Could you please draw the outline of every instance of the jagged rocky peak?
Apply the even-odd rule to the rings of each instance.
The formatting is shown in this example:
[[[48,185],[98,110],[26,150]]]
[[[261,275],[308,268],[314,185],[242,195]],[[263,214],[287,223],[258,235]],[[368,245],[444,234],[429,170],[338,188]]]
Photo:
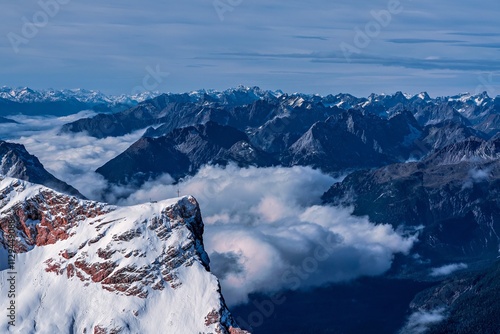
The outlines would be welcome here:
[[[150,129],[145,136],[136,142],[124,152],[96,170],[100,174],[112,183],[122,183],[131,182],[142,183],[148,179],[157,177],[162,174],[167,173],[177,180],[198,171],[201,166],[208,164],[218,164],[224,166],[232,162],[244,167],[251,166],[268,167],[279,163],[272,156],[252,145],[246,134],[232,127],[218,124],[210,121],[204,124],[179,128],[162,135],[163,131],[161,127],[156,130]]]
[[[471,138],[463,142],[447,146],[419,162],[403,163],[388,165],[376,170],[359,170],[349,175],[341,182],[334,184],[323,196],[324,202],[353,207],[356,215],[368,215],[375,223],[390,223],[396,228],[412,226],[419,230],[419,241],[413,248],[422,258],[440,263],[447,262],[474,262],[479,258],[490,261],[498,256],[500,239],[497,234],[500,224],[499,187],[500,183],[499,142]],[[427,270],[425,261],[411,264],[409,271]]]
[[[475,137],[471,137],[466,140],[456,143],[451,144],[438,150],[429,156],[424,162],[428,166],[438,165],[455,164],[462,162],[477,163],[487,161],[496,161],[500,159],[500,137],[495,137],[487,141],[483,139]]]
[[[397,91],[397,92],[391,95],[392,94],[376,94],[372,93],[368,98],[368,101],[372,103],[380,103],[386,105],[387,107],[391,107],[399,103],[402,103],[407,101],[408,100],[407,95],[401,92],[402,91]]]
[[[262,90],[256,86],[252,87],[248,87],[241,85],[235,88],[228,89],[222,92],[212,92],[212,94],[216,96],[219,101],[223,103],[230,104],[240,105],[251,104],[256,101],[262,99],[267,96],[269,97],[266,91]]]
[[[76,189],[64,182],[58,179],[48,172],[41,163],[36,156],[30,154],[22,144],[11,143],[0,140],[0,175],[16,178],[44,185],[65,193],[76,196],[80,198],[85,198]]]
[[[460,102],[470,104],[480,105],[484,102],[491,99],[486,91],[481,92],[475,95],[467,92],[452,96],[448,97],[448,101],[453,102]]]
[[[24,332],[64,333],[157,333],[159,329],[168,333],[209,333],[242,334],[246,332],[239,329],[226,307],[217,278],[210,273],[209,260],[203,246],[203,224],[198,203],[191,196],[128,207],[119,207],[80,199],[59,193],[45,187],[17,179],[1,177],[0,182],[0,251],[3,256],[9,246],[18,253],[15,263],[16,271],[23,274],[17,276],[17,313],[23,320],[18,326]],[[8,332],[6,316],[0,319],[0,332]],[[0,282],[7,282],[7,271],[2,269]],[[9,300],[4,298],[0,304],[6,310]],[[14,240],[8,245],[9,235],[15,235]]]
[[[415,95],[410,99],[413,100],[421,100],[426,102],[431,101],[431,98],[427,92],[422,92],[420,93]]]
[[[96,90],[78,89],[61,89],[63,90],[51,89],[35,90],[28,87],[11,88],[11,87],[4,86],[0,88],[0,98],[6,100],[19,103],[35,103],[58,102],[63,102],[73,100],[84,103],[94,104],[109,103],[123,103],[128,104],[141,102],[161,94],[158,92],[145,92],[133,94],[108,95]]]

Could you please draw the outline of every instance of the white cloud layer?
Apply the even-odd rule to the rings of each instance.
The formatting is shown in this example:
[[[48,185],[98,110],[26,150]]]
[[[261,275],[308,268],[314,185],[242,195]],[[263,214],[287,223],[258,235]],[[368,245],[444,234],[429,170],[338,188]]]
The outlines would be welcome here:
[[[210,166],[203,167],[197,174],[175,185],[170,175],[164,175],[155,180],[145,183],[140,189],[127,189],[123,187],[113,187],[111,192],[101,194],[108,185],[105,180],[92,171],[124,150],[141,135],[140,131],[120,138],[96,139],[83,134],[57,136],[59,125],[82,116],[81,114],[66,118],[47,118],[41,119],[15,118],[23,124],[0,127],[0,137],[24,144],[31,153],[37,155],[46,168],[57,177],[73,185],[89,198],[122,204],[132,204],[177,197],[177,190],[182,195],[193,195],[198,199],[206,226],[204,238],[206,249],[212,259],[212,267],[221,280],[222,289],[228,303],[232,305],[245,302],[249,294],[256,292],[270,293],[285,289],[306,289],[334,282],[349,280],[364,275],[379,275],[390,268],[394,254],[408,252],[416,240],[416,236],[404,236],[394,231],[390,225],[374,225],[365,217],[352,217],[350,209],[321,205],[320,197],[336,180],[329,176],[307,167],[279,168],[252,168],[241,169],[232,165],[225,168]]]
[[[41,117],[15,116],[10,118],[15,120],[21,124],[0,124],[0,139],[24,144],[29,153],[37,156],[47,170],[55,176],[78,189],[83,195],[91,199],[101,200],[102,191],[108,186],[105,179],[93,171],[119,154],[140,138],[144,131],[140,130],[122,137],[98,139],[81,133],[77,134],[59,134],[60,128],[63,124],[82,118],[91,116],[96,113],[89,111],[83,111],[79,113],[64,117]]]
[[[193,194],[199,201],[206,226],[205,235],[205,246],[212,260],[215,273],[220,277],[224,295],[230,305],[246,302],[248,294],[256,292],[274,292],[284,289],[300,289],[318,286],[328,283],[348,280],[364,275],[379,275],[390,268],[394,253],[410,251],[416,237],[404,237],[394,231],[390,225],[374,225],[365,217],[352,217],[350,209],[320,205],[320,197],[336,180],[309,167],[277,168],[254,168],[241,169],[235,166],[225,168],[206,166],[194,176],[177,185],[171,185],[171,177],[165,176],[147,183],[139,190],[130,195],[122,204],[130,204],[176,196],[178,189],[182,195]]]
[[[467,264],[462,263],[458,263],[456,264],[450,264],[435,268],[431,268],[430,276],[436,277],[441,276],[446,276],[460,270],[466,269],[468,268]]]
[[[434,325],[442,321],[446,318],[444,308],[439,308],[434,310],[428,311],[423,310],[415,312],[411,314],[405,326],[398,334],[422,334],[428,331],[430,326]]]

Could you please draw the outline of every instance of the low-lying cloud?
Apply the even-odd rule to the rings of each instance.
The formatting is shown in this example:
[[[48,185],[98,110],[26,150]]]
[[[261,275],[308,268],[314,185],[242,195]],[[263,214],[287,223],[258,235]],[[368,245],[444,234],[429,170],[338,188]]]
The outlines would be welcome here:
[[[487,181],[491,176],[491,169],[489,168],[484,169],[478,168],[474,168],[469,171],[467,180],[463,183],[462,189],[472,189],[475,183],[479,183]]]
[[[360,276],[381,274],[390,268],[395,253],[407,253],[415,242],[416,236],[403,236],[395,232],[390,225],[375,225],[365,217],[354,217],[350,209],[321,205],[320,196],[337,180],[309,167],[239,168],[231,164],[225,168],[214,166],[205,166],[194,176],[174,185],[168,174],[148,183],[119,203],[131,204],[177,196],[177,190],[183,195],[189,194],[195,196],[199,201],[206,226],[205,233],[205,247],[211,258],[213,271],[219,276],[225,298],[230,305],[246,302],[250,293],[270,293],[285,289],[306,289],[330,283],[349,280]]]
[[[463,263],[459,263],[455,264],[450,264],[435,268],[431,268],[430,276],[434,277],[445,276],[449,275],[455,272],[461,270],[466,269],[468,268],[467,264]]]
[[[232,164],[226,167],[204,166],[197,174],[174,185],[174,180],[167,174],[145,183],[140,189],[110,186],[101,176],[96,174],[94,170],[123,151],[141,136],[142,131],[118,138],[97,139],[83,134],[69,134],[57,135],[60,125],[83,116],[79,114],[68,118],[47,118],[42,128],[40,120],[19,119],[17,136],[0,129],[0,137],[24,144],[31,153],[37,156],[51,173],[74,186],[90,199],[102,200],[121,205],[134,204],[175,197],[179,194],[195,196],[200,204],[205,224],[205,247],[211,258],[211,269],[219,276],[226,301],[231,305],[246,302],[250,293],[271,293],[286,289],[307,289],[330,283],[344,281],[367,275],[380,275],[390,268],[395,253],[408,253],[417,236],[402,235],[389,225],[375,225],[365,217],[356,217],[351,214],[351,209],[322,205],[320,197],[337,180],[317,170],[307,167],[240,168]]]
[[[418,311],[411,314],[405,326],[401,330],[398,334],[422,334],[428,331],[430,327],[438,323],[443,321],[446,317],[444,308],[439,308],[437,309],[428,311],[424,310]]]
[[[0,139],[23,144],[30,153],[38,157],[46,169],[56,177],[68,183],[76,188],[87,198],[98,200],[103,200],[102,194],[107,185],[106,181],[101,175],[94,173],[96,169],[122,152],[134,142],[141,137],[144,131],[140,130],[122,137],[112,137],[101,139],[94,138],[83,133],[70,133],[60,134],[60,127],[64,124],[74,121],[78,119],[95,115],[94,111],[83,111],[77,114],[63,117],[56,117],[42,116],[38,117],[28,116],[9,116],[20,124],[0,124]]]

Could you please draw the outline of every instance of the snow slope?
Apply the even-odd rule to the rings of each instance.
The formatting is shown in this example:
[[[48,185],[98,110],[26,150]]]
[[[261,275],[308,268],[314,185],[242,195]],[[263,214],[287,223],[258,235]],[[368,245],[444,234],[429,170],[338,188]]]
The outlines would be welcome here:
[[[0,178],[0,254],[5,258],[9,226],[15,226],[16,239],[12,248],[19,253],[15,264],[16,280],[16,298],[5,298],[9,289],[6,261],[2,260],[0,276],[0,308],[6,310],[11,299],[16,303],[16,327],[9,326],[7,316],[0,317],[0,333],[169,333],[181,334],[202,333],[247,333],[238,329],[224,303],[217,278],[209,272],[209,259],[203,248],[203,224],[198,204],[192,196],[128,207],[119,207],[83,200],[56,192],[48,188],[12,178]]]

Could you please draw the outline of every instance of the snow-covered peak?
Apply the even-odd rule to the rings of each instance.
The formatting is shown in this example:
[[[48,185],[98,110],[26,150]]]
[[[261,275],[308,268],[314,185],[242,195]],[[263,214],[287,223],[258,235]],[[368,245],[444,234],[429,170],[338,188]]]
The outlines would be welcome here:
[[[486,91],[484,91],[484,92],[475,96],[474,97],[473,99],[475,103],[477,106],[481,106],[489,101],[491,101],[491,99]]]
[[[209,90],[203,89],[192,91],[188,93],[190,97],[194,98],[198,101],[202,99],[203,97],[208,96],[215,101],[228,104],[239,105],[249,104],[257,100],[261,100],[270,94],[274,96],[281,96],[283,93],[280,91],[272,92],[263,90],[256,86],[254,87],[240,85],[234,88],[230,88],[222,91],[210,89]]]
[[[294,108],[296,107],[300,107],[304,104],[305,100],[303,97],[299,96],[295,96],[295,98],[289,100],[288,105]]]
[[[99,91],[82,89],[70,89],[56,90],[52,89],[42,90],[33,90],[27,87],[13,88],[4,86],[0,88],[0,98],[14,102],[23,103],[59,102],[69,101],[73,100],[84,103],[91,104],[136,104],[152,98],[161,94],[160,92],[153,91],[151,92],[147,91],[140,93],[132,94],[128,95],[124,94],[118,95],[107,95]]]
[[[452,96],[447,99],[449,102],[460,103],[464,105],[468,105],[480,107],[492,101],[487,92],[482,92],[482,93],[474,95],[469,93],[463,93],[458,95]]]
[[[7,100],[23,103],[27,103],[39,101],[43,98],[42,94],[31,89],[27,87],[22,87],[15,89],[6,86],[0,87],[0,98],[3,98]]]
[[[472,96],[473,95],[468,92],[463,92],[465,93],[460,93],[460,94],[448,97],[448,101],[455,101],[466,102],[471,99]]]
[[[431,99],[427,92],[422,92],[420,93],[419,93],[413,96],[412,98],[417,98],[424,101],[430,101]]]
[[[246,333],[238,329],[224,303],[217,278],[209,272],[208,257],[203,248],[203,224],[198,204],[192,196],[127,207],[120,207],[79,199],[58,193],[48,188],[12,178],[0,178],[0,219],[1,225],[0,252],[2,256],[0,276],[0,291],[5,296],[7,289],[6,236],[14,230],[15,240],[12,246],[18,254],[14,267],[19,274],[16,278],[16,306],[17,320],[16,327],[9,327],[7,317],[0,318],[0,332],[75,333],[157,333],[159,329],[168,333],[220,333],[231,334]],[[9,299],[1,298],[0,307],[7,309]]]

